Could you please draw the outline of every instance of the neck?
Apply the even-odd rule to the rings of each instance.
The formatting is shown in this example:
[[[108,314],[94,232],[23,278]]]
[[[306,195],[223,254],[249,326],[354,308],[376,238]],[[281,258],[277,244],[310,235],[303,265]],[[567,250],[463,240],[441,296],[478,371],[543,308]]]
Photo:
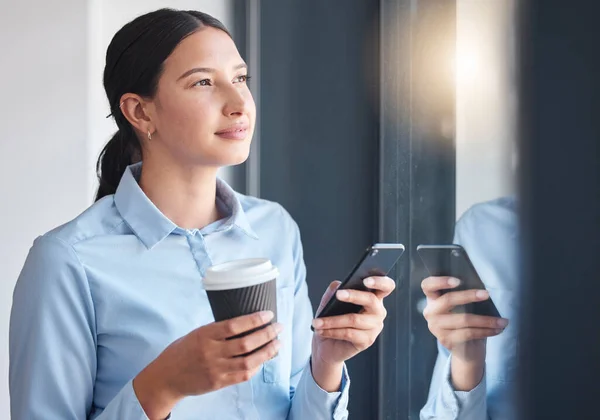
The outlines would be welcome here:
[[[144,160],[139,185],[147,196],[162,213],[178,226],[185,229],[200,229],[218,220],[220,216],[216,204],[216,168],[183,167],[172,165],[162,165],[149,161]]]

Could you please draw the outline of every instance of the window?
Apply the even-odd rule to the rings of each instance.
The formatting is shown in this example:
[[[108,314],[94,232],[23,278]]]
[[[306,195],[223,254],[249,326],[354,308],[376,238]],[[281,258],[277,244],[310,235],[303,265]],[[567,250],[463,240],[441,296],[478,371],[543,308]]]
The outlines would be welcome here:
[[[299,223],[303,237],[311,297],[315,306],[329,281],[344,276],[366,246],[375,241],[402,242],[408,249],[392,275],[398,279],[398,290],[386,302],[389,312],[384,333],[376,346],[350,362],[353,381],[350,411],[355,418],[417,418],[426,400],[437,351],[435,342],[421,313],[425,302],[419,283],[427,275],[414,249],[421,243],[452,243],[455,221],[469,206],[514,192],[515,120],[514,20],[513,1],[440,0],[421,2],[394,0],[375,2],[348,0],[341,9],[337,2],[262,2],[251,6],[254,19],[245,23],[254,28],[254,42],[246,38],[247,53],[260,63],[260,85],[254,87],[260,106],[260,168],[258,176],[261,196],[281,202]]]

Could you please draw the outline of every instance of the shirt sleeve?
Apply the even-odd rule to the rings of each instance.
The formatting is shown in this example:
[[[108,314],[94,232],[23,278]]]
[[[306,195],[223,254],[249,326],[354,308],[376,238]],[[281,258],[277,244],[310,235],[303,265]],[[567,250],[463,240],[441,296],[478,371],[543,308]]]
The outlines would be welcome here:
[[[329,393],[320,388],[313,378],[310,363],[312,336],[311,324],[313,315],[306,282],[306,272],[299,230],[295,222],[287,215],[291,223],[291,230],[293,238],[293,247],[295,274],[294,313],[293,318],[293,335],[292,368],[290,395],[293,399],[288,420],[303,420],[307,419],[316,420],[345,420],[348,416],[347,410],[350,381],[346,367],[344,366],[340,390],[336,392]]]
[[[473,390],[466,392],[460,391],[456,391],[452,384],[450,371],[451,363],[451,356],[449,351],[438,343],[438,355],[434,370],[427,402],[420,414],[420,420],[487,420],[486,378],[485,373],[482,380]]]
[[[84,420],[91,417],[97,419],[148,420],[129,382],[102,411],[93,405],[93,392],[96,375],[96,334],[94,305],[85,271],[72,246],[55,237],[44,236],[37,239],[30,251],[15,287],[10,321],[9,344],[10,363],[9,374],[9,386],[11,398],[11,419],[16,420]]]

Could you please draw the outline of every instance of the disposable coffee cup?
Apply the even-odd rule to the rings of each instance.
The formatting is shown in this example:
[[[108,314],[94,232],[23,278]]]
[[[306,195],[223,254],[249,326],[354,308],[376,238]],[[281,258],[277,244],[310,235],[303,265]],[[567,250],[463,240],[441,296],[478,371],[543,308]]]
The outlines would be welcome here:
[[[212,266],[207,271],[203,281],[204,288],[207,294],[214,317],[217,322],[222,321],[262,311],[272,311],[275,316],[272,322],[277,322],[276,282],[279,272],[269,259],[256,258],[237,260]]]

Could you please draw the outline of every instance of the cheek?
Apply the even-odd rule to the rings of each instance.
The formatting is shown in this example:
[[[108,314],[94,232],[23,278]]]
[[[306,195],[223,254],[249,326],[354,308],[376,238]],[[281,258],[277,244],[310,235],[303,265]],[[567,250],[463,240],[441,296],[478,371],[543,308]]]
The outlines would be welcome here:
[[[211,134],[215,119],[215,115],[214,104],[212,107],[210,101],[196,98],[195,100],[180,101],[169,108],[164,120],[168,123],[168,130],[179,139],[191,136],[187,141],[193,141],[196,137]]]

